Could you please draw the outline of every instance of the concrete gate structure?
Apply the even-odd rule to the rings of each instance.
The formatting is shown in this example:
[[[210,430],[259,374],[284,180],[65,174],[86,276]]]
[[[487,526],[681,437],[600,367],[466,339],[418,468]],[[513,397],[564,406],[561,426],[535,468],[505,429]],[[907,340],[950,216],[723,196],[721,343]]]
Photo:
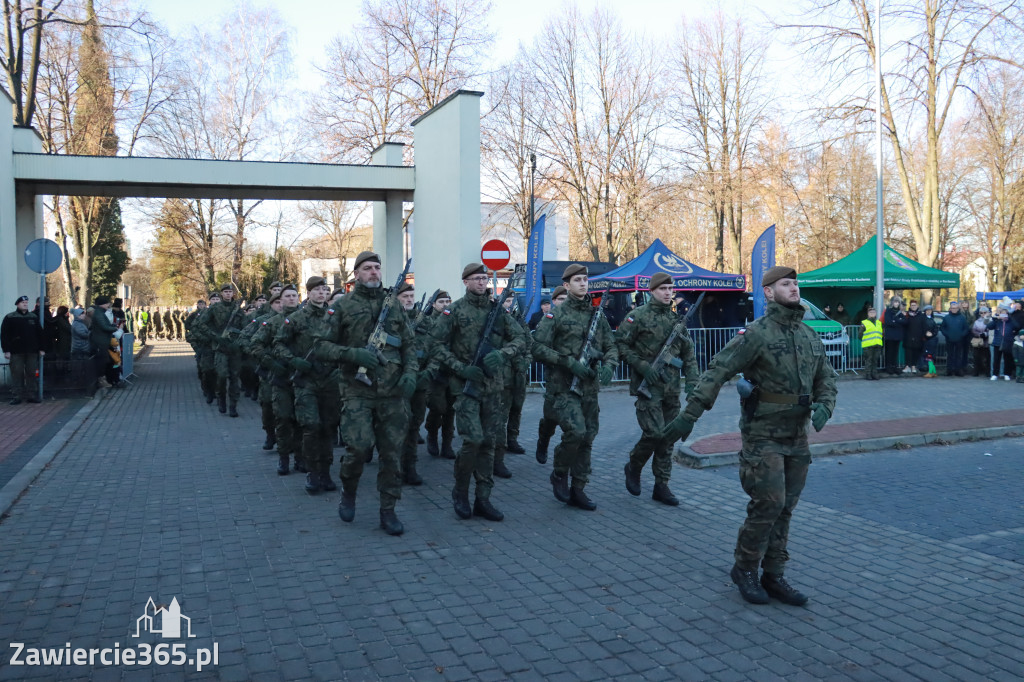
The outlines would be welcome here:
[[[135,157],[100,157],[43,154],[40,135],[33,129],[13,126],[12,99],[4,92],[0,102],[0,157],[9,160],[0,164],[0,311],[12,311],[16,297],[23,294],[35,299],[39,277],[24,264],[23,253],[30,241],[44,236],[43,195],[79,196],[356,201],[374,201],[374,249],[381,254],[385,286],[390,286],[404,265],[403,202],[413,202],[417,228],[411,247],[416,283],[420,291],[445,288],[455,297],[462,295],[461,272],[463,264],[480,259],[480,92],[459,90],[414,121],[415,166],[402,166],[403,144],[386,143],[373,152],[371,165],[205,160]]]

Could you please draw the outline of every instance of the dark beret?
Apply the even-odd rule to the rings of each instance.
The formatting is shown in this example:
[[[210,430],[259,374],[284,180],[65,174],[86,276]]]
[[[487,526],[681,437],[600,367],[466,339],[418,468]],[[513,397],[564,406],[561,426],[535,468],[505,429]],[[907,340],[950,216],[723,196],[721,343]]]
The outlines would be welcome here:
[[[275,281],[270,284],[269,289],[280,288],[283,286],[281,281]]]
[[[649,290],[653,291],[655,289],[663,285],[673,283],[671,276],[662,272],[657,272],[652,277],[649,286]]]
[[[397,294],[401,294],[407,291],[414,290],[414,285],[409,282],[403,282],[398,289]]]
[[[272,304],[280,300],[281,296],[280,293],[274,293],[276,294],[272,294],[268,302],[270,304]]]
[[[570,281],[572,277],[581,274],[588,275],[588,271],[587,267],[580,264],[574,263],[565,268],[562,277],[562,281],[566,282]]]
[[[111,302],[111,299],[107,296],[101,296],[103,295],[95,297],[94,305],[99,306],[105,305]]]
[[[372,261],[379,264],[381,263],[379,255],[371,251],[363,251],[356,257],[354,269],[358,269],[360,265],[367,261]]]
[[[793,268],[784,266],[774,266],[764,273],[762,279],[761,286],[768,286],[783,278],[788,278],[797,279],[797,273]]]
[[[462,275],[462,279],[467,279],[472,276],[478,274],[486,274],[486,270],[484,265],[480,263],[470,263],[463,268]]]
[[[345,295],[346,291],[344,287],[339,287],[334,289],[331,293],[330,298],[332,299],[339,294]]]
[[[441,290],[440,290],[435,300],[444,299],[451,299],[451,297],[447,291]]]
[[[286,291],[298,291],[296,285],[292,284],[285,284],[282,288],[282,294]]]
[[[550,304],[552,301],[551,296],[546,295],[541,297],[540,304],[546,304],[544,303]]]
[[[306,288],[307,292],[315,288],[320,286],[324,286],[327,284],[325,278],[321,276],[312,276],[307,279],[306,284]]]
[[[211,291],[208,296],[208,298],[212,298],[211,299],[215,297],[219,298],[220,296],[219,292],[217,291]]]
[[[567,295],[567,289],[563,286],[557,286],[553,291],[551,295],[552,300],[564,295]]]
[[[23,295],[16,299],[16,305],[21,302],[24,301],[28,301],[30,297]]]
[[[229,282],[225,284],[220,288],[220,291],[228,291],[226,290],[236,291],[236,289],[233,283]]]

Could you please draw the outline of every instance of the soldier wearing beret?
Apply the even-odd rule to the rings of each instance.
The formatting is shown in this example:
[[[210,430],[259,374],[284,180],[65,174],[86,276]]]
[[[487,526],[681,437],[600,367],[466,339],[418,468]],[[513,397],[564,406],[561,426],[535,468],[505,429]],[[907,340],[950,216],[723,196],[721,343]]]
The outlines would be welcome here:
[[[215,363],[215,356],[212,343],[205,334],[205,323],[212,309],[221,302],[220,293],[212,290],[208,295],[209,305],[204,307],[193,321],[191,337],[191,344],[195,351],[199,368],[201,388],[208,404],[212,404],[216,398],[218,384]]]
[[[294,385],[295,417],[302,434],[302,453],[307,472],[305,488],[309,494],[338,489],[328,473],[333,460],[333,435],[337,426],[340,399],[337,370],[318,360],[315,355],[318,345],[329,335],[331,314],[325,304],[331,291],[323,277],[313,276],[306,280],[307,304],[295,312],[286,316],[274,336],[274,354],[277,361],[291,370],[290,380]]]
[[[364,467],[375,447],[379,454],[377,485],[380,502],[380,527],[390,535],[401,535],[405,529],[395,513],[396,502],[401,498],[401,456],[409,421],[409,402],[417,387],[417,362],[412,334],[401,307],[395,304],[383,322],[387,343],[375,353],[367,348],[389,294],[382,286],[380,257],[375,253],[366,250],[357,256],[354,269],[355,283],[350,294],[340,299],[334,308],[326,336],[316,352],[321,360],[340,364],[345,404],[341,416],[341,430],[347,449],[341,468],[342,495],[338,511],[344,523],[354,520],[357,489]]]
[[[536,452],[536,459],[539,464],[546,464],[548,457],[548,448],[551,437],[555,434],[557,427],[557,419],[554,413],[554,394],[545,391],[543,403],[542,416],[539,422]],[[535,328],[537,329],[554,318],[554,309],[563,304],[567,296],[567,292],[564,286],[559,285],[553,291],[551,297],[551,307],[543,313]],[[545,373],[549,370],[545,366]]]
[[[31,313],[28,309],[29,300],[27,296],[19,296],[16,301],[16,309],[4,317],[0,329],[0,344],[5,357],[10,363],[12,398],[10,404],[15,405],[21,403],[23,398],[34,403],[40,403],[36,375],[40,359],[45,355],[43,329],[39,322],[39,316]]]
[[[427,399],[428,410],[425,422],[427,433],[427,450],[431,456],[454,460],[456,456],[452,446],[455,430],[454,395],[451,390],[448,371],[437,362],[429,364],[431,368]],[[433,310],[428,319],[430,325],[423,328],[430,335],[443,316],[443,312],[452,304],[451,297],[447,291],[440,291],[434,303]],[[438,434],[439,430],[441,435],[440,448],[438,444]]]
[[[553,471],[550,478],[555,499],[584,510],[594,510],[597,506],[584,491],[591,472],[591,449],[599,427],[598,384],[609,385],[618,361],[618,353],[612,332],[606,319],[600,316],[593,341],[593,350],[600,359],[590,363],[579,360],[586,343],[593,316],[599,314],[588,291],[588,272],[585,266],[573,263],[564,270],[562,278],[568,294],[566,302],[555,310],[549,324],[539,325],[534,339],[533,352],[535,359],[547,364],[546,390],[553,394],[553,405],[558,425],[563,431],[562,441],[555,448]],[[578,385],[577,391],[571,390],[575,380]]]
[[[616,334],[620,355],[631,367],[630,394],[637,397],[635,405],[637,419],[643,435],[633,448],[625,465],[625,484],[628,491],[637,497],[641,492],[640,474],[649,459],[653,458],[651,466],[655,481],[651,499],[675,507],[680,503],[668,487],[672,465],[672,443],[661,438],[661,431],[680,411],[680,368],[684,370],[687,393],[695,386],[699,373],[692,341],[682,322],[672,310],[673,281],[668,274],[660,272],[652,276],[649,287],[652,296],[649,302],[630,312],[619,327]],[[670,361],[657,372],[652,364],[665,346],[677,325],[681,327],[668,350]],[[645,383],[646,395],[638,392],[641,383]]]
[[[427,391],[430,382],[428,366],[431,359],[429,329],[429,318],[415,310],[415,289],[413,284],[406,282],[399,287],[398,298],[413,336],[416,361],[417,381],[416,389],[410,400],[410,417],[401,455],[401,474],[403,484],[418,486],[424,481],[417,471],[417,450],[419,439],[419,429],[423,422],[426,413]]]
[[[461,274],[467,293],[443,313],[434,329],[435,353],[439,361],[452,375],[450,383],[455,399],[456,426],[463,442],[455,461],[455,483],[452,493],[453,506],[458,518],[467,519],[475,514],[491,521],[502,521],[504,515],[489,501],[493,486],[495,439],[505,437],[504,425],[500,420],[500,411],[503,369],[524,347],[524,339],[512,326],[513,322],[509,314],[498,314],[487,340],[493,349],[481,360],[482,367],[475,363],[477,348],[483,337],[487,319],[496,303],[489,292],[485,267],[479,263],[469,263]],[[474,506],[469,506],[469,488],[472,477],[476,483]]]
[[[301,473],[309,473],[302,459],[302,430],[296,419],[295,404],[295,388],[291,378],[294,372],[285,358],[278,358],[274,340],[287,319],[297,311],[300,300],[296,285],[288,284],[282,287],[280,298],[282,306],[280,314],[268,319],[255,336],[266,336],[267,352],[258,357],[259,364],[272,386],[272,405],[275,421],[275,439],[279,460],[277,471],[278,475],[288,475],[290,458],[294,458],[294,471]]]
[[[266,436],[263,449],[268,451],[274,449],[276,442],[276,421],[273,410],[273,390],[270,376],[263,365],[263,359],[269,351],[273,338],[267,330],[269,320],[279,315],[283,308],[280,294],[272,294],[268,303],[268,309],[249,324],[244,336],[245,354],[252,366],[257,378],[257,400],[261,407],[261,423]]]
[[[231,417],[238,417],[237,404],[240,394],[241,349],[238,343],[238,335],[245,326],[245,317],[234,299],[236,291],[233,284],[227,283],[220,290],[220,301],[210,306],[206,314],[201,317],[197,325],[197,330],[200,340],[208,344],[213,350],[217,381],[216,390],[219,410],[222,414],[228,411]],[[227,403],[230,399],[230,409]]]
[[[199,299],[196,305],[196,309],[190,312],[187,316],[184,322],[185,338],[186,342],[192,346],[195,356],[197,367],[198,378],[202,383],[203,375],[200,360],[200,353],[194,338],[193,332],[194,326],[199,317],[207,309],[207,304],[205,300]]]
[[[766,271],[761,282],[767,301],[767,313],[739,333],[716,355],[688,398],[686,407],[662,433],[671,442],[687,437],[701,414],[712,407],[723,384],[740,372],[744,377],[739,386],[742,398],[740,472],[741,484],[751,499],[735,548],[731,577],[746,602],[766,604],[771,596],[787,604],[803,605],[808,599],[782,577],[788,556],[787,547],[790,520],[806,481],[810,459],[807,436],[808,421],[819,432],[833,413],[836,396],[835,380],[819,336],[804,323],[797,274],[792,268],[777,266]],[[764,571],[759,580],[759,566]]]

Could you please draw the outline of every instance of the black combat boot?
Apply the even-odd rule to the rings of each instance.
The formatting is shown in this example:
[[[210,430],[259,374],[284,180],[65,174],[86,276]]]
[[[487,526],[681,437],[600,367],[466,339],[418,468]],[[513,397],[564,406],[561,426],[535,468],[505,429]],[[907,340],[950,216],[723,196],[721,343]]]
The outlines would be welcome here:
[[[305,490],[310,494],[317,494],[320,490],[320,478],[318,473],[310,471],[306,475]]]
[[[536,452],[536,459],[538,463],[545,464],[548,459],[548,453],[549,437],[542,435],[538,435],[538,438]]]
[[[422,485],[423,481],[422,477],[418,473],[414,462],[402,467],[402,480],[404,484],[414,486]]]
[[[797,606],[802,606],[807,603],[808,599],[807,597],[789,584],[782,575],[769,573],[767,571],[762,574],[760,582],[768,596],[772,597],[786,604]]]
[[[493,475],[500,478],[508,479],[512,477],[512,474],[503,461],[495,461],[493,469]]]
[[[208,404],[212,404],[216,398],[215,394],[211,393],[207,393],[203,395],[205,395],[206,403]]]
[[[404,528],[393,509],[380,509],[380,527],[388,534],[394,536],[399,536],[403,534]]]
[[[436,429],[434,430],[428,430],[427,437],[427,450],[430,455],[434,457],[440,457],[440,451],[438,445],[438,433]]]
[[[297,453],[294,458],[294,465],[293,470],[299,473],[308,473],[308,470],[304,462],[300,456]]]
[[[462,519],[469,519],[472,515],[472,511],[468,499],[468,491],[462,491],[457,488],[453,488],[452,493],[453,506],[457,516]]]
[[[504,517],[503,513],[498,510],[490,503],[489,499],[477,497],[474,502],[473,509],[473,514],[491,521],[498,522],[502,521]]]
[[[443,458],[452,460],[456,459],[456,454],[452,447],[452,436],[442,438],[441,457]]]
[[[667,483],[656,482],[652,494],[652,500],[657,501],[669,506],[679,506],[679,501],[670,490]]]
[[[338,511],[340,519],[348,523],[353,521],[355,513],[356,497],[355,491],[350,492],[343,489]]]
[[[229,408],[229,416],[236,419],[239,415],[237,411],[237,403],[234,401],[232,401]]]
[[[265,441],[262,447],[263,450],[268,451],[273,450],[276,445],[276,439],[273,433],[268,433],[266,437]]]
[[[279,464],[277,470],[278,475],[289,475],[289,455],[279,455]]]
[[[567,473],[558,473],[553,471],[549,478],[553,488],[553,493],[556,499],[561,502],[566,503],[570,502],[569,481]]]
[[[738,587],[742,597],[746,601],[753,604],[766,604],[770,601],[768,593],[764,589],[759,583],[758,578],[757,571],[744,571],[738,565],[734,565],[730,574],[732,580]]]
[[[579,487],[573,486],[570,493],[569,505],[585,510],[590,511],[596,510],[597,506],[586,494],[583,488]]]
[[[418,431],[417,433],[417,445],[426,443],[425,442],[425,440],[422,435]]]
[[[625,486],[628,492],[635,496],[639,496],[641,493],[641,487],[640,472],[634,471],[631,465],[631,462],[627,461],[624,468],[625,478]]]
[[[372,462],[374,455],[374,450],[372,447],[367,453],[365,456],[365,463],[369,463]]]
[[[321,489],[329,492],[337,490],[337,486],[330,476],[329,469],[326,469],[319,474],[319,481]]]
[[[221,414],[225,414],[227,411],[227,401],[226,396],[222,395],[217,396],[218,405],[218,409]]]
[[[514,454],[520,455],[525,454],[525,450],[515,437],[509,436],[506,443],[506,448],[507,452]]]

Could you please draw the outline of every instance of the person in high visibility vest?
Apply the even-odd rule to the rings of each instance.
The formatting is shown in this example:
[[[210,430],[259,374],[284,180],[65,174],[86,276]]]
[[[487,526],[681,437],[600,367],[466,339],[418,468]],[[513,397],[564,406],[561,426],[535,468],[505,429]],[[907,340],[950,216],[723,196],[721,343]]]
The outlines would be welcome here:
[[[865,377],[868,380],[879,380],[878,368],[879,358],[883,345],[883,329],[882,322],[877,319],[877,310],[873,307],[869,307],[867,311],[867,318],[862,321],[863,330],[861,342],[863,352]]]

